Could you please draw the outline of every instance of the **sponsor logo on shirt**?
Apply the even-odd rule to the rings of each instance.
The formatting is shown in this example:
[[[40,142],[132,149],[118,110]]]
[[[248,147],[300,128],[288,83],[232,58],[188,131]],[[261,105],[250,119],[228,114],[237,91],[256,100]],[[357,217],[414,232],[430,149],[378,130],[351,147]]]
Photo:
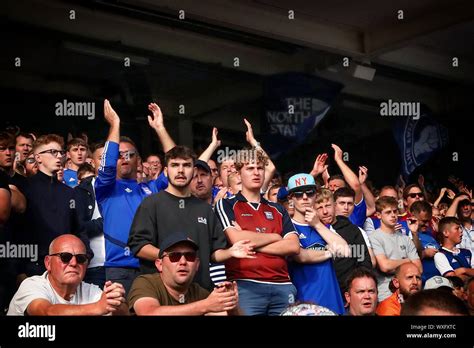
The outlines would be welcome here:
[[[148,187],[144,186],[143,185],[142,189],[145,194],[150,195],[152,194],[152,192]]]
[[[207,226],[207,219],[203,217],[198,217],[198,223],[206,224]]]
[[[125,192],[130,193],[133,191],[131,189],[127,187],[126,189],[125,187]]]
[[[315,243],[307,247],[306,248],[306,249],[315,250],[326,250],[326,246],[323,245],[319,243]]]
[[[256,232],[261,233],[265,233],[266,229],[267,228],[263,227],[261,228],[257,227],[255,228]]]
[[[265,213],[265,217],[269,220],[273,220],[274,219],[273,216],[272,212],[267,211],[263,212]]]
[[[241,216],[244,217],[253,217],[253,214],[247,213],[242,213]]]
[[[72,176],[69,180],[69,182],[74,182],[75,180]]]

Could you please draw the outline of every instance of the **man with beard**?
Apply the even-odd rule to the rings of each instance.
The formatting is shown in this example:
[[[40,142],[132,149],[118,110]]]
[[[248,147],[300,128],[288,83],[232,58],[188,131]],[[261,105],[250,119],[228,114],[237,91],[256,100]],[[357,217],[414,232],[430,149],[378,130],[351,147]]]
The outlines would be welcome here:
[[[377,260],[378,278],[378,295],[379,301],[382,301],[391,295],[389,288],[389,284],[393,273],[397,267],[405,263],[412,263],[418,268],[420,275],[422,271],[422,265],[413,242],[408,236],[404,235],[398,230],[395,229],[398,222],[397,210],[398,202],[392,197],[384,197],[377,199],[376,204],[377,216],[381,221],[381,227],[374,231],[369,237]],[[418,228],[418,223],[409,224],[410,229],[414,230]]]
[[[212,180],[211,170],[208,164],[201,160],[196,160],[195,167],[194,176],[191,182],[191,193],[196,197],[208,203],[208,204],[212,204]]]
[[[383,316],[399,316],[401,311],[401,304],[405,301],[412,295],[420,291],[422,285],[420,269],[414,264],[410,262],[399,265],[396,269],[395,274],[392,280],[392,284],[394,291],[392,295],[380,303],[377,308],[376,314]]]
[[[131,226],[128,244],[133,254],[140,259],[140,265],[143,273],[156,273],[155,261],[159,252],[164,239],[175,233],[184,233],[196,242],[199,248],[199,258],[201,262],[195,278],[196,282],[205,289],[212,290],[212,284],[208,266],[210,262],[222,262],[231,257],[246,257],[253,258],[253,253],[251,245],[248,240],[237,243],[232,248],[225,250],[226,242],[222,227],[216,217],[210,205],[191,195],[191,188],[190,184],[193,178],[194,165],[196,157],[192,150],[183,146],[176,146],[165,154],[165,166],[164,170],[168,178],[168,187],[163,191],[155,195],[146,198],[139,206]]]
[[[122,283],[127,293],[133,281],[139,273],[139,261],[130,252],[127,242],[132,221],[137,208],[145,197],[158,192],[164,187],[165,183],[161,176],[156,180],[138,184],[137,179],[138,151],[133,141],[126,137],[120,137],[120,119],[108,100],[104,100],[104,116],[110,127],[109,133],[104,149],[95,185],[96,198],[103,220],[103,229],[105,241],[105,257],[106,279]],[[171,148],[174,144],[168,135],[163,124],[163,116],[158,105],[151,103],[148,108],[154,116],[148,116],[149,125],[156,131],[165,150]]]

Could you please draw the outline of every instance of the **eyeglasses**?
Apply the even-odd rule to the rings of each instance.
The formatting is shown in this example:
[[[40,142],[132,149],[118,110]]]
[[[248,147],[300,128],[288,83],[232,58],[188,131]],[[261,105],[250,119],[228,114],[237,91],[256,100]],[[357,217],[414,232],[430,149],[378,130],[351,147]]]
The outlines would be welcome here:
[[[64,157],[66,152],[62,150],[50,149],[46,150],[45,150],[38,153],[39,154],[49,153],[50,154],[54,157],[59,157],[56,155],[60,154],[60,157]]]
[[[172,263],[175,263],[180,261],[182,256],[184,256],[187,262],[193,262],[195,261],[197,257],[197,253],[195,252],[170,252],[166,254],[161,257],[163,258],[168,256],[169,258]]]
[[[310,198],[314,197],[316,193],[316,190],[312,189],[309,190],[304,191],[300,191],[292,192],[292,196],[296,198],[297,199],[301,199],[305,193],[307,197]]]
[[[424,197],[424,194],[421,192],[418,192],[414,193],[410,193],[409,192],[408,197],[413,198],[420,197],[420,198]]]
[[[119,156],[120,158],[128,160],[136,155],[136,151],[130,150],[126,151],[121,151],[119,152]]]
[[[62,252],[60,253],[51,254],[48,256],[59,256],[61,260],[64,264],[68,264],[74,256],[75,256],[77,264],[85,264],[89,259],[87,255],[85,254],[74,254],[67,252]]]
[[[36,160],[33,158],[28,158],[24,161],[28,164],[32,164],[36,163]]]

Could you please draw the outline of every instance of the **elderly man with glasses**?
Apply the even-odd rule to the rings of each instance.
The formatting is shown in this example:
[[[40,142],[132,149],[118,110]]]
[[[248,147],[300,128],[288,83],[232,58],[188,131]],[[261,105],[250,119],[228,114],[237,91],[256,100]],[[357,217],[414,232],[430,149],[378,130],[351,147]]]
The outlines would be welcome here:
[[[237,283],[222,282],[210,293],[193,281],[199,266],[200,260],[197,252],[199,248],[196,242],[181,233],[176,233],[168,236],[162,243],[158,257],[154,263],[159,273],[148,274],[137,277],[128,296],[130,311],[138,315],[239,315]]]
[[[49,247],[49,253],[44,260],[47,271],[41,275],[30,277],[23,281],[11,302],[7,315],[51,316],[58,315],[123,315],[128,313],[127,307],[124,295],[125,291],[120,283],[105,282],[104,292],[97,286],[83,282],[89,259],[84,245],[80,239],[70,234],[65,234],[53,240]]]

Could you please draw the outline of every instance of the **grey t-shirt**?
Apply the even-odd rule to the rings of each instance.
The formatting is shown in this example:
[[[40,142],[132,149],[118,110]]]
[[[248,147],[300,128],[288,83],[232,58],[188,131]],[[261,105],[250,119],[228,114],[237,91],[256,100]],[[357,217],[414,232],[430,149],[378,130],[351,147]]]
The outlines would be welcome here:
[[[369,236],[375,256],[383,254],[389,259],[395,260],[408,259],[414,260],[415,259],[419,259],[416,248],[412,240],[407,236],[398,231],[394,233],[384,232],[379,228],[378,228]],[[389,284],[394,275],[392,274],[384,273],[377,269],[378,287],[378,298],[379,302],[392,295],[392,293],[389,288]]]

